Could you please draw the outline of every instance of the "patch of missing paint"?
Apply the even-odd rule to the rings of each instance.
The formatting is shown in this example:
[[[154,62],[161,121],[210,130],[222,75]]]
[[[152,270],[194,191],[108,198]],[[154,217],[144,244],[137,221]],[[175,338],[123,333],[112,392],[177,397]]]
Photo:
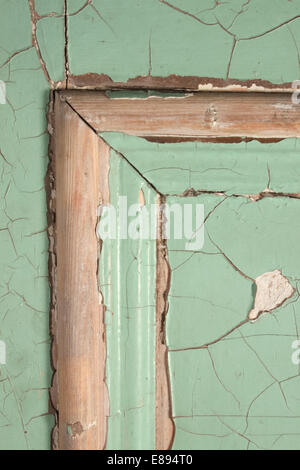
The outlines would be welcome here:
[[[192,76],[174,74],[170,74],[166,76],[137,76],[129,78],[125,81],[114,81],[108,74],[90,73],[78,74],[70,74],[68,88],[70,89],[115,90],[123,89],[146,90],[172,90],[172,93],[179,90],[188,91],[235,91],[264,92],[281,92],[285,91],[293,93],[292,82],[283,82],[278,84],[265,80],[252,78],[251,80],[225,79],[212,77]]]
[[[291,285],[286,277],[284,277],[279,269],[274,271],[265,273],[256,278],[255,282],[257,289],[253,309],[249,313],[248,317],[250,321],[254,321],[263,313],[271,313],[275,309],[280,306],[289,298],[294,294],[295,290]]]
[[[141,188],[139,192],[139,203],[140,207],[144,207],[146,204],[145,195],[143,189]]]

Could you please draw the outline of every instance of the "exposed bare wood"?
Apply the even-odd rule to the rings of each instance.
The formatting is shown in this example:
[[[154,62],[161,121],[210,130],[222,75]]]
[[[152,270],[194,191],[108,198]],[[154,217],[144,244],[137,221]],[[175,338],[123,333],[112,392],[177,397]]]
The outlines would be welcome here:
[[[102,244],[102,240],[98,239],[98,245],[97,252],[98,256],[97,263],[97,278],[99,295],[100,307],[101,328],[100,329],[100,346],[101,350],[100,357],[101,364],[100,369],[100,385],[101,389],[100,394],[100,412],[99,416],[100,428],[100,435],[101,439],[100,448],[104,450],[106,446],[109,410],[109,396],[106,381],[106,343],[105,316],[106,308],[101,290],[98,272],[99,266],[99,261],[101,256]],[[98,174],[99,178],[98,186],[99,190],[99,204],[106,205],[110,204],[109,173],[109,169],[110,147],[100,138],[98,138],[98,148],[99,170]],[[97,224],[99,220],[99,213],[97,213]]]
[[[292,82],[276,84],[266,80],[256,79],[249,80],[225,79],[209,77],[189,76],[182,76],[174,74],[162,77],[149,75],[130,78],[125,82],[115,82],[107,74],[88,73],[81,75],[69,75],[69,89],[98,90],[126,89],[149,90],[164,90],[197,91],[201,90],[206,91],[228,91],[241,92],[245,91],[250,92],[266,92],[270,93],[285,92],[289,92],[293,93]]]
[[[171,448],[173,441],[175,431],[175,427],[172,417],[171,386],[170,382],[168,362],[168,349],[166,343],[166,317],[168,310],[168,295],[170,284],[170,268],[167,257],[167,249],[166,240],[163,239],[163,215],[161,209],[163,203],[162,196],[157,196],[158,212],[158,218],[157,225],[158,229],[157,246],[156,287],[156,424],[155,429],[156,449],[161,450],[167,450]]]
[[[106,392],[104,383],[105,363],[105,355],[103,316],[104,310],[101,304],[97,278],[97,263],[99,252],[99,245],[96,237],[97,207],[99,203],[100,162],[99,155],[99,138],[74,112],[67,103],[62,102],[57,95],[55,106],[55,155],[56,189],[56,232],[57,266],[56,284],[57,300],[57,376],[59,418],[58,427],[58,449],[100,449],[104,447],[106,432]]]
[[[100,166],[99,181],[100,203],[107,206],[110,202],[109,174],[109,165],[110,149],[109,145],[104,142],[102,138],[98,138]]]
[[[75,110],[98,132],[113,131],[139,136],[154,137],[166,136],[183,137],[224,138],[228,137],[263,138],[284,138],[300,136],[300,106],[292,103],[291,93],[200,92],[180,97],[118,98],[109,98],[104,92],[82,91],[68,91],[62,93]]]
[[[58,432],[58,449],[101,449],[105,447],[108,403],[105,381],[105,339],[104,320],[105,308],[98,284],[97,274],[101,243],[96,237],[97,205],[109,203],[108,173],[109,169],[109,147],[97,136],[95,132],[114,131],[154,139],[237,139],[241,138],[276,139],[300,136],[300,106],[292,104],[291,93],[208,92],[204,91],[179,97],[109,98],[104,92],[86,91],[65,91],[56,93],[55,110],[56,226],[56,242],[57,264],[55,286],[56,290],[57,348],[55,352],[57,368],[54,385],[53,400],[57,405],[59,413]],[[167,449],[171,447],[174,434],[174,424],[172,419],[170,379],[168,368],[168,351],[165,335],[165,323],[168,306],[167,298],[170,280],[170,270],[167,257],[167,246],[160,231],[157,244],[156,329],[156,449]],[[161,195],[157,204],[163,204]],[[160,219],[159,228],[163,227]]]

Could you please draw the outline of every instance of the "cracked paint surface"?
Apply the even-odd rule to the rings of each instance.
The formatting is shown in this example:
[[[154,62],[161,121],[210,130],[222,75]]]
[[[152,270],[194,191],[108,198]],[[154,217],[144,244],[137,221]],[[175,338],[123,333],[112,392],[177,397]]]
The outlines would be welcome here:
[[[288,1],[234,0],[223,2],[212,0],[201,1],[201,6],[198,0],[179,0],[175,1],[153,0],[146,2],[134,0],[112,2],[108,0],[93,0],[77,15],[70,17],[68,26],[70,71],[75,75],[90,73],[106,74],[116,81],[125,81],[129,78],[140,75],[166,76],[172,74],[206,77],[233,78],[241,80],[262,79],[278,83],[290,82],[299,77],[300,15],[300,0]],[[76,8],[82,6],[84,1],[76,1]],[[91,41],[95,44],[95,48],[90,48]]]
[[[292,343],[299,338],[299,265],[298,242],[300,206],[299,195],[289,196],[289,187],[293,188],[292,179],[273,181],[272,174],[276,175],[276,153],[283,155],[291,162],[290,171],[296,171],[298,158],[297,141],[293,139],[271,144],[263,144],[256,142],[236,144],[157,144],[119,134],[103,134],[104,139],[128,159],[129,163],[142,169],[143,176],[159,191],[166,190],[167,178],[152,176],[161,171],[160,164],[168,172],[168,163],[176,169],[169,180],[180,193],[167,196],[166,202],[180,204],[203,204],[205,209],[205,243],[200,251],[186,251],[185,240],[168,239],[168,253],[171,272],[171,280],[168,298],[169,307],[166,328],[172,399],[172,415],[176,428],[173,449],[299,449],[299,368],[291,359]],[[213,180],[227,158],[237,166],[245,164],[248,170],[248,181],[229,175],[236,191],[218,192],[218,185],[213,189],[209,184],[219,184]],[[182,169],[175,164],[180,161],[194,161],[193,170],[207,169],[211,154],[212,176],[211,181],[202,171],[196,178],[195,189],[188,189],[191,181],[182,182]],[[278,184],[283,184],[287,194],[271,193]],[[254,190],[265,196],[259,197],[243,193],[243,189]],[[254,319],[249,312],[258,314],[261,310],[273,312]],[[217,160],[217,147],[221,154]]]
[[[249,322],[248,313],[253,304],[255,293],[253,281],[257,274],[280,267],[294,288],[298,289],[298,269],[297,241],[299,201],[283,198],[269,198],[254,202],[246,202],[241,198],[223,198],[224,203],[217,205],[222,196],[210,195],[199,195],[194,200],[205,205],[207,217],[205,224],[205,243],[201,251],[191,253],[184,250],[181,242],[170,241],[168,245],[172,277],[169,299],[170,304],[167,327],[167,337],[172,384],[173,414],[176,425],[174,449],[299,449],[298,421],[299,369],[291,362],[291,342],[298,338],[299,316],[297,304],[299,300],[298,291],[270,315],[262,316],[254,323]],[[182,205],[187,198],[179,198]],[[183,281],[188,277],[189,283]]]
[[[295,194],[295,198],[299,190],[299,174],[298,165],[299,139],[286,139],[276,143],[265,144],[255,141],[237,143],[231,144],[194,142],[174,143],[155,143],[119,133],[103,133],[105,140],[114,148],[125,154],[129,160],[144,176],[151,183],[163,194],[174,195],[184,194],[188,191],[217,191],[226,195],[243,195],[253,199],[258,198],[260,193],[264,193],[261,197],[267,196],[269,192]]]
[[[297,243],[299,201],[271,198],[245,204],[241,198],[228,198],[213,211],[206,221],[205,243],[202,252],[185,252],[179,242],[169,241],[169,258],[172,271],[167,328],[167,338],[171,374],[173,413],[176,429],[174,449],[299,449],[299,420],[298,405],[299,369],[291,362],[291,342],[298,338],[299,331],[298,292],[270,315],[263,316],[252,325],[246,316],[253,304],[254,295],[252,278],[258,273],[280,266],[292,285],[297,289],[299,258],[297,254]],[[202,202],[208,212],[217,206],[220,196],[206,195],[196,197],[197,202]],[[221,253],[211,239],[221,247]]]
[[[118,225],[116,240],[103,239],[99,268],[99,279],[106,309],[105,318],[107,347],[106,380],[109,395],[110,409],[108,424],[107,449],[154,449],[155,399],[155,304],[156,240],[141,240],[123,239]],[[109,176],[110,192],[110,202],[114,207],[118,206],[119,196],[127,196],[128,207],[133,204],[148,207],[156,202],[156,194],[117,152],[111,151]]]
[[[49,323],[48,255],[45,178],[48,162],[48,139],[46,114],[50,89],[67,87],[69,77],[91,73],[104,74],[114,80],[124,81],[137,76],[165,77],[169,74],[247,80],[265,80],[275,83],[289,82],[300,78],[299,51],[300,43],[299,26],[300,0],[289,1],[245,0],[222,2],[207,0],[200,3],[195,0],[176,1],[140,0],[117,1],[101,0],[0,0],[0,80],[5,81],[7,92],[7,104],[0,106],[0,338],[6,343],[7,365],[0,365],[0,449],[47,449],[50,445],[50,435],[54,420],[49,411],[48,389],[51,381]],[[262,169],[256,172],[257,181],[247,177],[247,166],[236,169],[235,164],[236,158],[232,153],[226,166],[242,174],[235,177],[233,171],[217,170],[205,171],[212,166],[204,162],[202,177],[209,188],[209,180],[225,182],[226,186],[216,188],[221,191],[254,194],[265,190],[269,180],[263,150],[256,162]],[[269,163],[273,191],[297,193],[297,170],[293,171],[293,148],[298,142],[284,142],[271,146],[274,158]],[[176,194],[189,188],[200,189],[197,176],[191,172],[189,166],[181,172],[182,181],[173,186],[171,157],[166,171],[157,171],[162,187],[167,188],[169,175],[169,193]],[[256,276],[274,267],[268,264],[253,270],[251,275]],[[211,147],[211,155],[216,161],[215,166],[222,166],[216,150]],[[251,142],[248,146],[249,155],[252,147],[254,157],[260,145]],[[257,207],[278,201],[262,198]],[[291,275],[290,264],[282,268],[285,275]],[[230,431],[220,422],[219,431],[224,434]],[[255,328],[267,321],[272,322],[273,317],[268,319],[260,319]],[[287,165],[280,166],[280,159],[283,153]],[[224,146],[219,148],[221,154],[229,155]],[[291,331],[293,327],[285,323],[286,331]],[[152,168],[160,168],[156,160]],[[277,258],[274,269],[281,264]]]
[[[299,369],[291,361],[291,342],[298,338],[299,322],[298,268],[297,241],[299,201],[273,198],[264,199],[257,202],[244,202],[239,198],[228,198],[217,207],[219,196],[213,195],[196,196],[196,201],[204,203],[209,213],[211,207],[216,207],[205,222],[205,244],[200,252],[189,253],[183,250],[179,242],[169,242],[169,255],[172,272],[172,282],[169,296],[170,308],[167,328],[173,399],[173,412],[176,428],[174,448],[183,449],[299,449],[298,417],[299,383]],[[279,266],[296,291],[294,295],[269,315],[262,316],[254,323],[249,323],[248,313],[253,304],[255,293],[253,281],[257,273],[269,271]],[[189,284],[182,281],[189,275]]]
[[[54,423],[49,406],[49,389],[52,373],[50,365],[48,254],[46,204],[46,197],[44,183],[48,162],[48,144],[46,110],[50,85],[33,42],[31,16],[28,1],[0,1],[0,79],[6,82],[8,104],[0,106],[0,146],[1,150],[0,167],[1,181],[0,192],[0,264],[0,339],[6,343],[6,364],[0,366],[0,449],[46,449],[50,447],[50,431]],[[63,79],[64,71],[57,68],[52,80],[59,78]]]

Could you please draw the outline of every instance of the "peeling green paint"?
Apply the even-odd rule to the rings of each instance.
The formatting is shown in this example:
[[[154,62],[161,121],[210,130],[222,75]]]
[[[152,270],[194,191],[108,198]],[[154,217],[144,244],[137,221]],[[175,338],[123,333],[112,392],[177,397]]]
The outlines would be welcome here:
[[[50,447],[50,433],[54,420],[49,414],[48,388],[51,380],[49,330],[48,244],[46,233],[46,200],[44,181],[47,166],[48,142],[46,115],[50,87],[65,79],[68,52],[70,74],[100,73],[109,75],[113,80],[126,81],[129,77],[180,75],[248,80],[257,79],[280,83],[299,79],[300,16],[300,2],[284,0],[234,0],[217,4],[212,0],[199,1],[193,0],[178,1],[140,0],[95,0],[88,7],[83,0],[67,1],[68,21],[65,29],[63,0],[35,0],[36,13],[45,18],[38,18],[36,30],[37,45],[33,42],[30,9],[28,0],[0,0],[0,79],[7,84],[7,104],[0,106],[0,338],[7,345],[7,365],[0,365],[0,449],[46,449]],[[133,151],[128,143],[114,143],[161,192],[176,194],[192,186],[196,189],[222,189],[229,195],[235,192],[256,193],[265,189],[269,181],[273,191],[298,192],[297,141],[291,139],[280,143],[264,146],[256,142],[237,144],[151,144],[138,139]],[[297,261],[295,239],[298,228],[296,217],[291,220],[294,228],[284,235],[293,249],[293,255],[287,256],[281,235],[298,202],[284,199],[265,199],[258,202],[231,198],[220,207],[231,222],[222,226],[224,249],[253,276],[278,266],[288,275],[297,278]],[[178,418],[175,445],[199,446],[199,438],[190,432],[204,432],[210,425],[218,435],[230,434],[222,439],[222,447],[245,446],[245,439],[227,429],[238,423],[236,430],[243,430],[245,418],[235,418],[223,424],[214,417],[205,422],[196,416],[192,419]],[[287,350],[290,340],[283,339],[282,331],[294,338],[295,330],[292,323],[292,304],[267,317],[261,318],[256,324],[243,326],[243,335],[258,329],[274,341],[272,349]],[[280,420],[281,428],[270,418],[270,428],[290,434],[279,439],[266,436],[260,440],[261,447],[297,447],[297,419]],[[268,413],[288,413],[275,383],[253,409],[256,414],[264,413],[268,403]],[[139,428],[148,412],[152,419],[150,409],[151,397],[143,409],[128,413],[127,429]],[[258,243],[263,251],[243,262],[244,249],[237,243],[229,244],[234,230],[246,239],[254,254]],[[124,446],[124,419],[116,413],[110,420],[109,445],[113,446],[113,437],[119,419],[122,424],[118,442]],[[127,410],[131,405],[126,398],[112,397],[113,411]],[[295,406],[292,396],[298,382],[296,378],[285,385],[291,411]],[[262,220],[260,209],[268,222],[262,240],[255,235]],[[266,424],[251,418],[249,433],[261,428],[264,435]],[[193,359],[201,356],[196,352],[176,356],[196,367]],[[149,429],[144,441],[140,436],[139,446],[153,446],[153,437]],[[252,298],[247,281],[238,278],[249,304]],[[267,361],[265,346],[260,346],[258,337],[252,339],[256,352],[262,347],[262,357]],[[216,448],[216,440],[203,436],[202,444]],[[234,210],[249,222],[238,226]],[[216,362],[223,353],[223,342],[216,347]],[[210,366],[206,351],[202,351],[201,363]],[[179,385],[174,392],[175,408],[182,381],[178,376]],[[192,160],[196,153],[202,162],[198,170]],[[133,396],[134,407],[140,405],[140,393]],[[134,448],[135,430],[126,445]],[[116,347],[112,345],[111,362],[116,360]],[[237,318],[243,317],[247,305],[236,313]],[[250,348],[244,343],[243,357],[250,354]],[[252,384],[244,400],[257,390]],[[274,372],[282,378],[279,358],[278,367]],[[267,384],[269,380],[263,369],[262,381]],[[162,159],[166,170],[153,171],[161,166]],[[173,339],[185,343],[183,330],[182,337]],[[234,343],[237,349],[242,341],[238,338]],[[174,163],[183,170],[171,170]],[[216,212],[210,222],[218,221]],[[270,360],[273,368],[276,361],[273,356]],[[194,383],[191,375],[186,383]],[[189,435],[179,427],[190,430]],[[151,166],[146,162],[151,155]],[[65,35],[68,41],[65,52]]]
[[[240,321],[245,319],[253,301],[251,286],[228,262],[222,255],[211,256],[206,253],[216,252],[207,239],[202,253],[173,252],[179,244],[169,243],[169,250],[172,273],[172,284],[169,298],[170,308],[168,319],[168,341],[171,351],[178,348],[188,348],[181,352],[170,352],[171,374],[173,398],[173,412],[176,424],[175,449],[255,449],[259,448],[288,449],[298,448],[297,428],[297,405],[294,396],[298,386],[298,370],[291,360],[291,342],[298,337],[299,317],[297,310],[298,296],[270,315],[263,317],[256,323],[244,325],[222,339],[223,335],[232,330]],[[208,219],[207,225],[210,236],[218,242],[228,257],[250,276],[279,266],[293,279],[295,266],[293,258],[296,252],[298,223],[299,202],[270,199],[250,204],[253,213],[250,217],[246,207],[240,200],[228,198]],[[286,210],[295,222],[295,227],[285,224],[282,218],[287,217]],[[217,200],[217,196],[204,196],[196,199],[209,206],[211,197]],[[223,226],[230,228],[231,234],[230,249],[226,239]],[[203,349],[188,350],[214,340],[216,344]],[[290,231],[295,232],[293,243],[286,241]],[[190,280],[188,285],[182,281],[188,276]],[[281,239],[285,239],[286,249],[282,247]],[[237,234],[232,244],[232,233]],[[274,220],[273,210],[278,219]],[[239,226],[239,232],[234,231]]]
[[[271,314],[262,317],[254,323],[239,324],[246,320],[254,301],[253,282],[240,274],[253,278],[263,273],[279,268],[294,286],[298,288],[299,257],[298,242],[300,206],[299,201],[286,198],[268,198],[257,202],[245,201],[241,198],[224,197],[213,195],[201,195],[195,198],[170,198],[168,202],[204,204],[207,219],[205,225],[205,242],[201,251],[191,253],[185,250],[182,241],[169,240],[168,245],[172,279],[169,297],[169,310],[167,322],[167,341],[169,349],[173,404],[173,414],[176,425],[174,449],[299,449],[297,392],[299,384],[299,367],[292,362],[292,342],[298,339],[299,331],[298,293]]]
[[[138,138],[115,133],[105,133],[103,138],[147,178],[151,171],[155,176],[148,179],[159,191],[166,192],[168,185],[182,185],[182,164],[190,164],[194,171],[199,171],[195,188],[217,192],[189,197],[167,195],[167,204],[191,205],[203,204],[205,211],[205,244],[199,251],[187,251],[186,240],[167,240],[171,273],[171,283],[168,297],[169,307],[166,327],[172,394],[172,413],[176,427],[173,449],[299,449],[296,423],[298,419],[297,407],[299,368],[292,360],[292,343],[299,338],[299,314],[296,307],[299,302],[299,266],[298,243],[300,206],[299,201],[288,196],[265,197],[257,201],[250,198],[246,191],[260,192],[268,186],[277,191],[297,191],[299,187],[297,181],[298,139],[290,139],[272,144],[264,144],[254,141],[247,144],[204,144],[200,143],[156,144]],[[262,274],[279,268],[295,289],[294,295],[271,313],[261,317],[252,324],[248,319],[248,315],[253,306],[256,292],[254,280]],[[230,183],[239,195],[233,194],[232,188],[223,194],[217,193],[219,181],[228,182],[226,176],[218,176],[218,171],[227,166],[229,161],[236,169],[230,177]],[[176,171],[164,178],[155,175],[155,170],[163,167],[168,172],[173,167]],[[183,186],[175,186],[177,190],[183,191],[191,187],[190,181]],[[243,179],[239,172],[247,170],[247,178]]]
[[[49,94],[49,87],[35,49],[32,45],[32,30],[28,1],[0,1],[0,39],[0,79],[6,81],[7,97],[7,104],[0,106],[0,171],[1,177],[0,200],[0,339],[6,343],[6,365],[0,365],[0,449],[46,449],[50,447],[50,432],[53,425],[53,418],[49,413],[49,388],[51,379],[49,325],[48,247],[47,235],[46,200],[44,181],[48,163],[48,143],[46,115],[46,106]]]
[[[35,0],[35,8],[37,12],[40,16],[52,14],[57,15],[63,15],[64,11],[64,0]],[[72,3],[74,3],[73,0]]]
[[[137,0],[122,1],[94,0],[92,6],[85,7],[79,14],[69,18],[69,55],[71,72],[76,75],[93,72],[106,74],[116,81],[125,81],[130,77],[151,75],[156,76],[167,76],[171,74],[221,78],[234,78],[242,80],[261,79],[277,83],[293,81],[299,78],[299,40],[300,4],[299,0],[290,1],[286,0],[253,0],[249,2],[242,0],[232,0],[225,3],[212,0],[201,2],[201,8],[197,0],[185,1],[171,1],[155,0],[144,2]]]
[[[116,240],[105,239],[103,243],[100,260],[100,285],[107,311],[105,319],[106,327],[107,349],[106,375],[109,394],[110,408],[108,423],[108,434],[107,449],[154,449],[155,401],[155,300],[156,240],[141,240],[123,239],[118,224]],[[156,203],[156,194],[128,164],[128,163],[117,154],[111,150],[109,179],[111,191],[111,205],[117,208],[119,196],[126,196],[128,208],[133,204],[139,204],[139,191],[143,190],[147,207]]]
[[[298,168],[299,156],[299,141],[295,139],[285,139],[278,143],[266,144],[255,141],[230,144],[193,142],[175,143],[155,143],[120,133],[102,133],[103,138],[114,148],[126,156],[131,163],[163,194],[181,194],[188,189],[223,192],[227,194],[257,194],[269,187],[273,192],[299,193],[299,172]]]
[[[215,195],[201,195],[193,198],[169,197],[166,202],[181,204],[204,204],[207,219],[205,225],[205,244],[199,252],[187,252],[182,240],[169,240],[168,245],[172,278],[169,296],[169,309],[167,321],[167,342],[169,349],[174,419],[176,424],[174,449],[294,449],[299,448],[296,426],[298,411],[296,396],[299,383],[298,368],[291,360],[291,343],[298,338],[299,316],[297,307],[299,296],[295,295],[281,307],[254,323],[247,323],[238,327],[246,319],[254,299],[253,282],[242,275],[238,270],[252,278],[279,267],[290,280],[294,286],[298,286],[297,273],[300,260],[297,254],[300,201],[283,198],[268,198],[257,202],[245,201],[241,198],[225,198]]]
[[[52,80],[56,81],[60,81],[64,80],[65,68],[65,57],[64,50],[61,46],[65,42],[64,21],[64,16],[60,17],[61,18],[49,17],[40,20],[37,25],[37,37],[41,51],[42,56],[47,66],[48,73],[50,74]]]

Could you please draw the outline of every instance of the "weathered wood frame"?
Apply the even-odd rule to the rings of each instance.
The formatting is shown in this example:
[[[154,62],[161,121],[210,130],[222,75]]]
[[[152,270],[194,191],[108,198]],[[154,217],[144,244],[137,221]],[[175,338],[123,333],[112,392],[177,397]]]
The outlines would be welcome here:
[[[105,92],[93,91],[55,91],[53,148],[54,152],[56,218],[54,239],[56,263],[53,285],[55,296],[53,357],[56,371],[52,394],[59,412],[57,448],[62,449],[101,449],[105,448],[106,432],[107,400],[105,385],[105,350],[104,311],[98,286],[97,269],[100,246],[96,236],[97,208],[105,193],[108,147],[98,136],[97,132],[114,131],[155,139],[169,140],[196,139],[204,140],[267,139],[280,139],[300,136],[300,106],[293,104],[290,92],[201,92],[164,97],[132,98],[109,98]],[[170,440],[170,423],[168,394],[161,394],[160,390],[168,385],[165,366],[167,349],[159,340],[159,329],[157,329],[156,354],[156,385],[157,393],[156,416],[156,448],[161,449],[167,448]],[[166,286],[159,283],[161,273],[166,269],[162,260],[158,259],[157,278],[157,325],[161,325],[161,316],[166,314],[162,299]]]

